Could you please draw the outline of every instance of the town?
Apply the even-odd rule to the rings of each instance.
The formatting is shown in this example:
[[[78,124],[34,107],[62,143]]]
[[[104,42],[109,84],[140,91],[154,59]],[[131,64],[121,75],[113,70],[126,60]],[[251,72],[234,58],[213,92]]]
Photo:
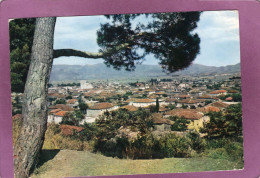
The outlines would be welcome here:
[[[173,122],[168,120],[168,117],[173,116],[182,117],[190,121],[187,129],[199,131],[206,122],[210,122],[210,118],[206,114],[211,111],[216,112],[223,111],[228,106],[232,104],[236,104],[241,102],[241,83],[240,74],[221,74],[223,75],[197,77],[192,76],[150,79],[145,82],[125,83],[102,81],[89,82],[83,79],[77,83],[58,84],[57,86],[50,85],[48,89],[48,104],[49,108],[48,117],[48,123],[53,123],[60,124],[65,116],[78,111],[77,117],[78,121],[75,125],[79,126],[85,123],[92,123],[106,111],[112,111],[121,108],[131,111],[135,111],[139,108],[143,108],[157,114],[153,121],[157,130],[164,131],[170,131]],[[13,110],[19,111],[16,104],[18,95],[13,94]],[[14,118],[21,117],[21,113],[14,115]],[[158,108],[156,112],[156,104]]]

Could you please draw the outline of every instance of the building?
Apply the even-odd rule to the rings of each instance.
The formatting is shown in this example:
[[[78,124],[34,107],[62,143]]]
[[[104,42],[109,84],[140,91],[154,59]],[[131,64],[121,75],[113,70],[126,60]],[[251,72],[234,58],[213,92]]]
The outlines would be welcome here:
[[[92,106],[91,107],[87,109],[87,113],[85,119],[84,119],[79,123],[81,124],[85,123],[83,122],[91,123],[95,122],[96,119],[105,112],[108,111],[112,111],[118,109],[118,106],[113,105],[112,103],[103,102],[101,103],[97,103]]]
[[[86,80],[80,80],[80,89],[93,89],[93,84],[92,86],[89,82],[88,84]]]
[[[129,105],[132,105],[136,107],[146,107],[152,105],[156,105],[156,102],[154,100],[150,99],[138,99],[134,101],[129,103]]]

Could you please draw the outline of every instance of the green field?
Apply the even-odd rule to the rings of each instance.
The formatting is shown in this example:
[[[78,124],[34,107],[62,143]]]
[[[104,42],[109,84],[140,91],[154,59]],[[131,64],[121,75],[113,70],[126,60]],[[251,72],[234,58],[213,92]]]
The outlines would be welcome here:
[[[224,170],[241,169],[242,165],[222,159],[215,159],[202,157],[188,158],[167,158],[163,159],[143,160],[138,160],[120,159],[108,157],[99,154],[95,154],[88,152],[84,151],[66,150],[43,150],[41,157],[42,164],[39,167],[35,169],[31,177],[36,178],[47,178],[79,176],[91,176],[114,175],[141,174],[169,173],[186,172],[211,171],[220,170]]]

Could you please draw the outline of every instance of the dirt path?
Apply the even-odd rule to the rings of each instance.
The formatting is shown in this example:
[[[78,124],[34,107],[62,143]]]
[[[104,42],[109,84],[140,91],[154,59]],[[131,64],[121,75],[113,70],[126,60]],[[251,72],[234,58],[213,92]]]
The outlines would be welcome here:
[[[114,158],[106,157],[101,155],[88,152],[68,150],[62,150],[57,153],[54,158],[44,163],[42,166],[35,170],[32,176],[34,178],[47,178],[79,176],[123,175],[130,174],[144,174],[163,173],[186,172],[206,171],[215,170],[225,170],[237,168],[236,164],[225,160],[221,160],[206,158],[171,158],[148,160],[123,160]]]

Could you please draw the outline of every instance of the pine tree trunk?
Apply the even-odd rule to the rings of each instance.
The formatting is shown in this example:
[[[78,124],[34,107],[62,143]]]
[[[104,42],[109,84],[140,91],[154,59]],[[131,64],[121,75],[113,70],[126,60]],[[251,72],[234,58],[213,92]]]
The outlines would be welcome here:
[[[37,159],[44,140],[44,136],[47,128],[47,103],[48,83],[52,66],[53,58],[53,42],[54,30],[56,18],[54,17],[50,17],[46,18],[37,18],[36,23],[31,58],[31,62],[25,87],[22,112],[23,116],[23,122],[21,130],[14,149],[14,160],[15,178],[24,178],[29,177],[30,170],[34,166]]]

